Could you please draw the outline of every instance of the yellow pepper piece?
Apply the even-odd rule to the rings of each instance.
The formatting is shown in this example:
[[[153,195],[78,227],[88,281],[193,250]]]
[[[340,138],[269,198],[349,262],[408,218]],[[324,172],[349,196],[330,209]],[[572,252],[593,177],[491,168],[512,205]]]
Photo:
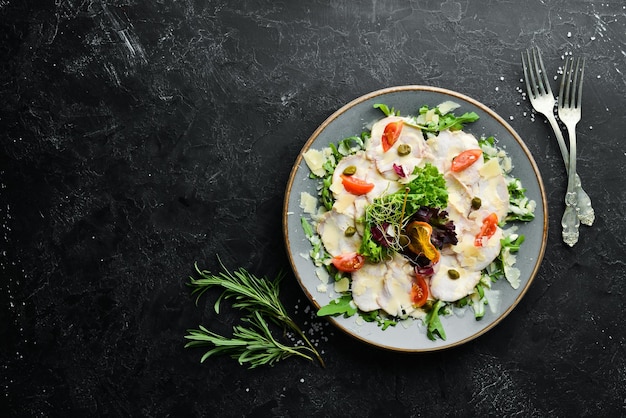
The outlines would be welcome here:
[[[432,234],[432,226],[426,222],[416,221],[412,221],[406,228],[406,232],[410,242],[408,245],[408,249],[417,255],[421,255],[429,259],[434,264],[438,262],[440,257],[440,251],[431,243],[430,238]]]

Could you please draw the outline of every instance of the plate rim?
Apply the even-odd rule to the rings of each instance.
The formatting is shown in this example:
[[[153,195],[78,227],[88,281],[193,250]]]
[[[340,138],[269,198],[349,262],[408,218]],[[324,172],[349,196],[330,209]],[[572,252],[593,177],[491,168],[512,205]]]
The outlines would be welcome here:
[[[375,342],[353,332],[331,316],[325,318],[344,333],[355,339],[371,346],[394,352],[421,353],[445,350],[465,344],[480,337],[497,325],[513,311],[525,295],[536,277],[545,255],[548,239],[549,213],[544,183],[537,164],[527,146],[521,137],[507,121],[490,108],[479,101],[467,95],[446,88],[424,85],[399,85],[375,90],[360,96],[346,103],[331,114],[316,128],[303,145],[291,169],[285,191],[283,202],[282,225],[284,242],[291,269],[307,298],[314,306],[317,312],[321,307],[317,300],[304,284],[293,258],[290,244],[288,220],[289,214],[289,201],[297,172],[301,166],[304,154],[318,137],[331,123],[348,110],[361,103],[376,97],[392,93],[403,92],[432,92],[460,99],[475,106],[495,120],[512,136],[526,156],[537,181],[541,199],[541,207],[544,216],[542,228],[542,239],[538,254],[527,284],[520,291],[513,302],[487,326],[471,335],[448,344],[424,348],[402,348]]]

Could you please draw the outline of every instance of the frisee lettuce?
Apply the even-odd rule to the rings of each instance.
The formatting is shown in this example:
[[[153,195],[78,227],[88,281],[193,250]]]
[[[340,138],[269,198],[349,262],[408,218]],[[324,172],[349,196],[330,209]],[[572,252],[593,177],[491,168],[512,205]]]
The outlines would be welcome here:
[[[416,177],[411,182],[407,184],[405,189],[397,192],[374,199],[373,203],[366,208],[364,222],[365,230],[359,253],[375,263],[379,262],[394,250],[394,246],[385,247],[376,240],[372,232],[375,228],[390,228],[400,229],[406,220],[416,213],[423,207],[446,208],[448,201],[448,194],[444,177],[433,164],[428,163],[423,167],[416,167],[413,173]]]

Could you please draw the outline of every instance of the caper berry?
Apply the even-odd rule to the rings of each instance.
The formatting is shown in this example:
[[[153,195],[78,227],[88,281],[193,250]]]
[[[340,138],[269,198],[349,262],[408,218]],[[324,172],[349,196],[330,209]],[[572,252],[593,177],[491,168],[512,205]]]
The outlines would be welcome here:
[[[349,176],[351,176],[355,174],[357,169],[356,166],[352,165],[350,165],[343,170],[343,174]]]
[[[350,237],[352,236],[357,232],[355,227],[351,226],[348,226],[344,232],[344,234],[346,237]]]
[[[482,203],[481,199],[478,197],[474,197],[471,201],[471,208],[475,210],[477,210],[481,207]]]
[[[448,272],[447,272],[450,279],[455,280],[459,278],[460,276],[459,272],[457,270],[453,269],[449,269]]]
[[[397,149],[397,154],[400,156],[405,156],[410,154],[411,150],[411,149],[410,145],[406,144],[400,144]]]

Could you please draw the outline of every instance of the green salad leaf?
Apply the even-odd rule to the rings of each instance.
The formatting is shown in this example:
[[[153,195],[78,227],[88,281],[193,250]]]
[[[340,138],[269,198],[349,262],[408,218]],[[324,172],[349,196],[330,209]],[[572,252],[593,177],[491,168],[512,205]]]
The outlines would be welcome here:
[[[392,245],[391,247],[383,247],[373,236],[372,229],[383,226],[401,229],[405,222],[423,206],[439,208],[445,208],[448,203],[448,194],[444,177],[434,165],[428,163],[423,167],[416,167],[413,173],[416,177],[411,182],[407,184],[405,189],[376,199],[366,208],[364,221],[365,227],[363,239],[358,252],[374,262],[379,262],[396,248]]]
[[[358,310],[354,304],[353,304],[351,295],[344,295],[339,298],[331,301],[329,304],[322,307],[318,310],[317,315],[320,316],[328,316],[343,315],[347,317],[353,316]]]
[[[426,316],[425,321],[427,328],[427,337],[433,341],[439,338],[446,341],[446,335],[442,322],[441,324],[440,315],[444,312],[441,312],[446,305],[446,303],[438,299]]]
[[[437,120],[418,125],[423,132],[437,133],[444,130],[457,131],[463,129],[465,124],[477,121],[480,117],[474,112],[467,112],[458,117],[454,113],[450,112],[443,114],[435,106],[434,111],[438,116]],[[425,114],[432,109],[427,106],[422,106],[419,110],[419,114]]]

